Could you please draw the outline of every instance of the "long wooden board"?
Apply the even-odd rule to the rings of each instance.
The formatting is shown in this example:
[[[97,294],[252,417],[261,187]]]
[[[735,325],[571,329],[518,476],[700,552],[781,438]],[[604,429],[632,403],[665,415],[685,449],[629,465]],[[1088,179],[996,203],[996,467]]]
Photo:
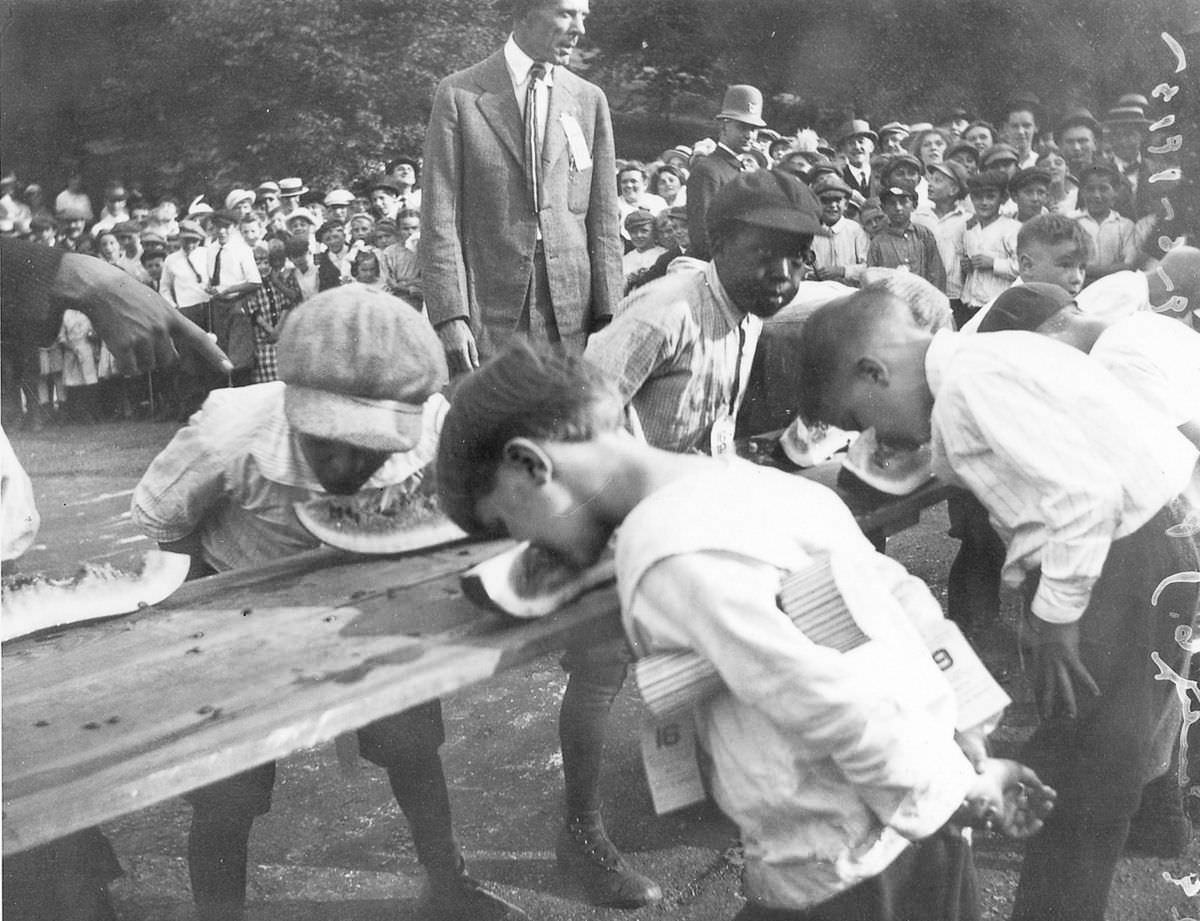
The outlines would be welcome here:
[[[128,616],[16,640],[3,646],[3,850],[11,854],[136,810],[324,740],[400,710],[478,683],[549,651],[620,635],[617,598],[611,587],[596,590],[542,621],[518,622],[480,610],[461,596],[459,572],[509,546],[508,542],[464,543],[388,559],[359,557],[332,550],[319,550],[186,584],[167,602]],[[935,485],[923,492],[876,507],[859,502],[859,522],[888,533],[906,526],[943,495]],[[836,469],[812,473],[816,480],[836,476]]]

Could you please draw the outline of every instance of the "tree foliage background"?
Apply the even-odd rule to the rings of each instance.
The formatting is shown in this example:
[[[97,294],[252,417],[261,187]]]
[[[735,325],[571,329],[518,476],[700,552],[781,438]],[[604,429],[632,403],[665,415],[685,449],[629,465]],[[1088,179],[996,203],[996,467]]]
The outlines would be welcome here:
[[[303,175],[312,185],[348,181],[398,151],[419,152],[433,88],[442,76],[484,57],[501,42],[508,25],[486,2],[459,0],[5,0],[0,52],[0,155],[4,168],[57,189],[66,157],[83,161],[92,192],[110,176],[136,181],[148,191],[190,195],[282,175]],[[689,143],[707,132],[726,83],[756,83],[768,96],[768,121],[786,130],[809,126],[828,133],[845,117],[928,119],[953,102],[991,119],[1010,92],[1033,91],[1053,116],[1074,104],[1090,105],[1098,114],[1123,92],[1148,92],[1171,68],[1159,33],[1171,29],[1191,0],[595,0],[579,69],[608,91],[616,120],[619,154],[650,156],[672,143]]]

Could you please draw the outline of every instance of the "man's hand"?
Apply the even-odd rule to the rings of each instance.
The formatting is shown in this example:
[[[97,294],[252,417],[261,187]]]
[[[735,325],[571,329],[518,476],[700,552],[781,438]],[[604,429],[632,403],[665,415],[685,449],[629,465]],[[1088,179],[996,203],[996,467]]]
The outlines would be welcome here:
[[[817,281],[840,280],[845,279],[846,270],[844,266],[831,266],[822,268],[814,268],[813,273]]]
[[[972,269],[989,271],[993,269],[994,265],[994,257],[984,254],[979,254],[968,257],[969,264]]]
[[[1080,685],[1093,696],[1100,696],[1100,689],[1080,658],[1078,622],[1063,624],[1051,624],[1034,617],[1035,667],[1035,694],[1042,717],[1047,719],[1056,715],[1060,708],[1064,716],[1074,719],[1077,715],[1076,684]]]
[[[467,373],[479,367],[480,363],[475,339],[465,318],[456,318],[437,327],[437,333],[445,351],[448,366],[451,376]]]
[[[201,328],[188,320],[159,294],[118,268],[93,257],[76,254],[65,254],[51,284],[50,297],[52,301],[85,313],[112,354],[121,373],[137,374],[170,364],[178,358],[177,347],[194,352],[206,363],[226,373],[232,370],[232,363]]]
[[[1034,771],[1022,764],[1011,760],[989,758],[978,766],[976,780],[968,792],[963,806],[956,817],[1015,838],[1027,838],[1037,833],[1055,806],[1056,791],[1042,783]]]

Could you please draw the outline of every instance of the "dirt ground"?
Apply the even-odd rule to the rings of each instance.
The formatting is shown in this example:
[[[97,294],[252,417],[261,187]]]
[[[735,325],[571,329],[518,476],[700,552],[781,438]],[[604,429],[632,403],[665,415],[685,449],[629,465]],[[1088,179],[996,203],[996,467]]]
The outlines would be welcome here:
[[[443,748],[458,834],[472,872],[539,919],[580,921],[615,918],[726,919],[739,909],[737,841],[731,826],[708,805],[656,819],[643,781],[638,748],[639,705],[627,688],[618,699],[605,767],[606,818],[613,837],[634,864],[660,881],[667,896],[661,905],[635,912],[593,909],[556,873],[552,849],[561,803],[561,769],[555,722],[564,681],[555,657],[550,656],[445,700],[448,743]],[[299,752],[282,762],[271,813],[257,822],[251,846],[251,918],[361,921],[414,918],[421,880],[406,829],[393,804],[382,773],[365,764],[355,771],[339,765],[328,745]],[[18,455],[33,478],[43,522],[38,542],[19,564],[27,571],[69,572],[81,560],[106,560],[120,566],[150,547],[128,520],[129,495],[140,474],[175,430],[175,425],[131,422],[82,427],[52,427],[39,434],[9,433]],[[185,858],[189,808],[170,800],[105,826],[127,874],[112,887],[123,921],[183,921],[192,917]],[[1186,856],[1171,861],[1128,857],[1119,867],[1109,921],[1173,921],[1200,916],[1200,898],[1187,894],[1200,887],[1200,845],[1195,838]],[[954,545],[946,537],[943,510],[929,511],[920,525],[891,540],[888,551],[929,582],[942,598]],[[1007,918],[1020,858],[1019,849],[992,836],[976,838],[985,920]],[[1011,634],[1001,631],[984,641],[985,660],[1007,673],[1006,688],[1016,701],[998,735],[1001,750],[1013,751],[1034,720]]]

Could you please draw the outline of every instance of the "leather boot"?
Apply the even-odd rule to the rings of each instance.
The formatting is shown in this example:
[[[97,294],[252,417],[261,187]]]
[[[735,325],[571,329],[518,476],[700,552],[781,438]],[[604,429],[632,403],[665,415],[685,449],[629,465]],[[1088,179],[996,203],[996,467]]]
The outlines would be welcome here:
[[[486,889],[477,881],[467,874],[464,864],[460,858],[455,868],[440,868],[428,867],[428,888],[422,900],[419,915],[425,921],[529,921],[528,916],[520,909]]]
[[[626,908],[639,908],[661,900],[662,892],[657,883],[633,869],[609,839],[604,828],[599,812],[580,814],[570,818],[559,834],[556,843],[556,857],[559,868],[583,886],[591,903],[600,906]]]

